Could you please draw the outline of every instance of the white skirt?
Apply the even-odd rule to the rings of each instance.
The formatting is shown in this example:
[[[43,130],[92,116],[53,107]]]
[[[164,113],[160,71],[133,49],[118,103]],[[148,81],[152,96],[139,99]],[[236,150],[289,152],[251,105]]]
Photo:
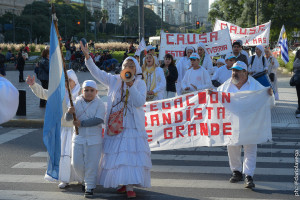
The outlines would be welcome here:
[[[146,132],[140,132],[136,129],[129,128],[125,128],[123,132],[118,135],[114,136],[105,136],[103,143],[103,157],[101,161],[101,166],[98,175],[98,184],[102,185],[106,188],[110,187],[115,188],[121,185],[134,185],[140,187],[151,187],[151,181],[150,170],[152,166],[151,159],[151,154],[148,142],[148,137]]]

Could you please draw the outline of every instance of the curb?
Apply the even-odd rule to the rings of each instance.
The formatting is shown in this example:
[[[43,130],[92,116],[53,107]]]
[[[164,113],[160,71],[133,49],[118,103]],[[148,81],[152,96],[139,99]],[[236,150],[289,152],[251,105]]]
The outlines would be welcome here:
[[[0,125],[3,127],[14,127],[31,128],[43,128],[44,122],[44,120],[40,119],[13,119],[9,121]]]
[[[29,128],[43,128],[44,122],[44,120],[42,119],[13,119],[3,124],[1,124],[1,126],[6,127],[10,127]],[[289,124],[289,126],[284,126],[286,125],[280,126],[272,124],[272,134],[300,134],[300,125],[298,124]]]

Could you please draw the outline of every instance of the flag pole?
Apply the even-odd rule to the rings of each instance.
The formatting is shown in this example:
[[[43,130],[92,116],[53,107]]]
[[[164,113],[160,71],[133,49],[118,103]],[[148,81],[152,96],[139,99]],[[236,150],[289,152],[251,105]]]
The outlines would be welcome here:
[[[70,90],[70,86],[69,84],[67,72],[64,57],[62,51],[61,37],[59,33],[57,19],[54,5],[52,2],[51,6],[52,10],[52,20],[53,20],[57,35],[58,40],[59,42],[59,46],[61,51],[61,55],[63,64],[63,68],[65,77],[65,83],[67,84],[67,88],[70,102],[70,104],[72,107],[74,106],[72,98],[72,95]],[[79,134],[77,125],[76,127],[75,125],[75,132],[77,136]],[[77,114],[73,113],[73,117],[74,121],[77,120],[76,115]]]

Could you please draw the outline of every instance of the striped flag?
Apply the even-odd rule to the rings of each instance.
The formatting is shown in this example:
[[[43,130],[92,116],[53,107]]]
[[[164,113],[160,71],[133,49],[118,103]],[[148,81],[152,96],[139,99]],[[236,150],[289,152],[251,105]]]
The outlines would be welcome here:
[[[52,22],[50,36],[50,44],[49,75],[49,79],[48,98],[46,108],[44,123],[43,134],[43,140],[49,155],[47,171],[46,174],[54,179],[58,179],[59,173],[59,165],[61,150],[61,141],[60,136],[61,120],[63,113],[62,107],[62,103],[64,98],[65,90],[65,80],[64,76],[63,65],[59,43],[55,27],[53,21]]]
[[[281,30],[278,42],[278,46],[282,47],[281,48],[281,57],[282,59],[285,63],[286,64],[289,62],[288,47],[287,37],[286,32],[284,26],[285,25],[283,25]]]

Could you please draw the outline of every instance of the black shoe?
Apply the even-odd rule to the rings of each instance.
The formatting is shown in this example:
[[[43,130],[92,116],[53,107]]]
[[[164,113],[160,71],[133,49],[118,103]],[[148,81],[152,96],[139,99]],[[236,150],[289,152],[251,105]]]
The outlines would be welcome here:
[[[234,171],[229,181],[232,183],[235,183],[243,180],[243,176],[241,172],[237,171]]]
[[[253,178],[251,176],[247,175],[245,178],[245,188],[247,188],[251,189],[255,187],[255,184],[253,182]]]
[[[86,198],[92,198],[93,196],[93,189],[89,189],[91,190],[86,190],[84,196]]]
[[[300,109],[298,108],[295,112],[296,115],[300,114]]]

